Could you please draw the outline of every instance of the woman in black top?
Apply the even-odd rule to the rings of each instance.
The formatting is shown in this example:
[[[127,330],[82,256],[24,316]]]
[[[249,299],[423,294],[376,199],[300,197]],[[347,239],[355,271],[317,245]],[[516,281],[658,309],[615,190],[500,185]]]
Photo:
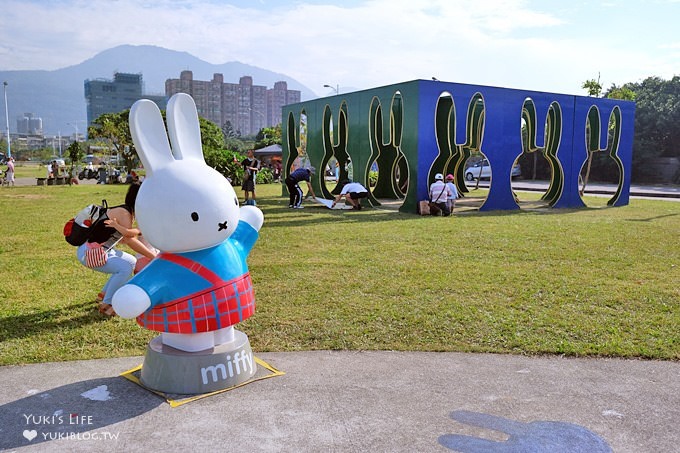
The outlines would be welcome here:
[[[133,255],[114,248],[118,242],[128,245],[132,250],[152,259],[155,257],[155,252],[146,247],[137,237],[139,231],[133,227],[134,219],[134,205],[140,186],[139,182],[130,185],[123,205],[112,207],[107,210],[108,220],[95,226],[88,241],[77,249],[77,258],[85,266],[85,255],[87,248],[102,247],[108,249],[106,263],[102,266],[93,269],[99,272],[112,274],[97,297],[99,304],[99,311],[109,316],[116,315],[111,305],[111,300],[115,292],[129,280],[137,260]]]
[[[258,171],[260,167],[260,162],[254,158],[254,152],[250,149],[247,153],[247,158],[242,161],[241,164],[244,170],[242,189],[244,192],[245,204],[249,204],[249,191],[252,195],[252,200],[255,201],[256,197],[255,193],[256,177]]]

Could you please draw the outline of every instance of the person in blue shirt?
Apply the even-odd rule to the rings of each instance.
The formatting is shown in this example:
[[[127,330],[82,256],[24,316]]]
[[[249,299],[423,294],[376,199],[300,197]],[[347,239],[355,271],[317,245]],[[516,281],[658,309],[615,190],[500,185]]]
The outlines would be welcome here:
[[[300,181],[305,181],[307,184],[309,192],[315,198],[317,197],[314,193],[311,182],[311,176],[316,173],[314,167],[308,168],[299,168],[292,172],[284,179],[290,195],[289,204],[288,208],[302,209],[303,192],[299,185]]]

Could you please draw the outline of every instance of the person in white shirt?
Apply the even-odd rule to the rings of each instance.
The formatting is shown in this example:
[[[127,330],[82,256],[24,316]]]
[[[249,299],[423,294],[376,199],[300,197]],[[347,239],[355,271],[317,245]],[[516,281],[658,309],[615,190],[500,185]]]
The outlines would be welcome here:
[[[444,182],[444,178],[442,173],[437,173],[435,176],[435,181],[430,186],[429,194],[430,198],[431,215],[437,215],[440,210],[443,216],[449,216],[451,212],[447,205],[447,200],[451,194],[451,192]]]
[[[361,199],[368,197],[368,191],[362,184],[354,182],[349,181],[345,181],[344,185],[340,193],[336,197],[331,206],[331,208],[335,206],[340,199],[344,196],[347,202],[349,202],[353,206],[351,210],[361,210]]]
[[[451,193],[447,198],[447,204],[450,212],[453,213],[455,205],[455,200],[460,197],[454,182],[453,184],[454,177],[451,173],[446,176],[446,185]]]

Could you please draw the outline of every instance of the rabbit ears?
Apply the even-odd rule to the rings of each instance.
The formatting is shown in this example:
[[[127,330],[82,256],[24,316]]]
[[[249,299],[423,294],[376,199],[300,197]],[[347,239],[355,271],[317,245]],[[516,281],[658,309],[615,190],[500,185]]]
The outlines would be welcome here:
[[[194,100],[188,94],[178,93],[171,97],[167,105],[166,113],[168,129],[167,135],[165,126],[159,109],[155,103],[147,99],[143,99],[134,103],[130,111],[129,121],[132,138],[140,158],[148,174],[176,160],[195,159],[204,162],[201,143],[199,120]]]

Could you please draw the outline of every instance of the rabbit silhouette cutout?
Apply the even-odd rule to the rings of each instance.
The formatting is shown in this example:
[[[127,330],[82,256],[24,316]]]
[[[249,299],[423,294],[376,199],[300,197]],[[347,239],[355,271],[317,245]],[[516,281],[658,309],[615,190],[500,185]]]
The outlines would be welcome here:
[[[203,157],[198,116],[193,99],[188,94],[178,93],[169,100],[167,110],[167,132],[159,109],[151,100],[138,100],[130,110],[131,135],[146,172],[146,177],[138,193],[135,209],[138,224],[148,242],[161,251],[155,259],[114,294],[112,304],[117,314],[124,318],[135,318],[142,327],[161,332],[163,344],[188,352],[205,350],[233,339],[233,326],[251,316],[255,308],[254,294],[246,259],[256,240],[264,219],[261,211],[254,206],[239,207],[238,199],[232,187],[223,175],[207,165]]]
[[[578,425],[564,422],[540,421],[525,423],[497,416],[469,411],[459,410],[451,413],[449,417],[464,424],[507,434],[508,440],[500,442],[473,436],[449,434],[438,437],[439,444],[449,449],[465,453],[515,453],[538,452],[601,453],[612,453],[611,448],[600,436]]]

